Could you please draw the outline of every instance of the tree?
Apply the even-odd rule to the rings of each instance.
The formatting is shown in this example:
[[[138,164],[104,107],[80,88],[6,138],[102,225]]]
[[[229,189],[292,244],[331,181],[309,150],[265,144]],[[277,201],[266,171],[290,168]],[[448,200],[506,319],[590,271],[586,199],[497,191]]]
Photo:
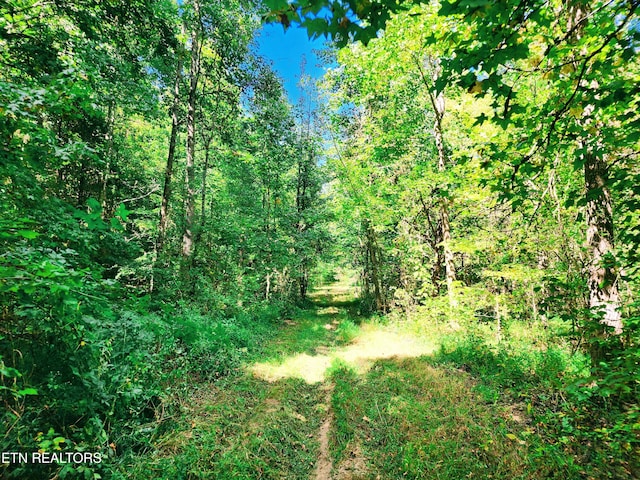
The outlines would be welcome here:
[[[562,5],[535,4],[529,13],[515,5],[508,9],[484,6],[478,15],[491,19],[496,31],[489,37],[490,30],[476,18],[468,5],[457,1],[453,4],[443,4],[441,14],[463,14],[473,32],[483,40],[449,63],[449,72],[471,67],[487,72],[481,80],[474,72],[462,76],[461,81],[491,93],[496,97],[495,106],[503,102],[495,121],[510,123],[525,132],[536,132],[512,147],[517,156],[512,165],[510,184],[514,186],[543,171],[546,165],[539,161],[539,156],[553,156],[562,151],[574,152],[573,166],[584,171],[586,215],[586,243],[590,251],[588,274],[589,306],[602,324],[618,334],[622,331],[617,267],[615,257],[611,182],[609,176],[615,158],[626,156],[624,151],[637,145],[637,139],[628,129],[638,124],[638,117],[617,101],[615,96],[634,91],[632,76],[625,69],[623,60],[631,58],[635,34],[633,24],[637,3],[619,4],[604,3],[590,6],[577,2]],[[534,77],[539,84],[537,89],[546,89],[546,96],[532,104],[524,89]],[[619,123],[621,130],[614,134],[605,126],[610,122]],[[541,113],[535,116],[529,113],[534,107]],[[621,164],[622,172],[629,168]]]
[[[448,50],[456,53],[443,59],[443,74],[436,84],[436,91],[442,91],[446,83],[457,83],[475,93],[490,95],[493,99],[494,113],[484,116],[522,135],[510,141],[507,149],[495,148],[489,153],[493,162],[505,160],[512,171],[501,179],[504,196],[518,206],[527,194],[526,183],[541,173],[547,164],[541,159],[572,151],[574,168],[584,171],[585,185],[583,203],[586,207],[587,228],[586,241],[589,246],[589,306],[601,324],[615,333],[621,333],[620,301],[617,286],[619,276],[614,247],[614,216],[612,205],[616,203],[610,178],[620,178],[625,184],[632,177],[631,160],[637,156],[640,118],[622,98],[632,98],[634,106],[638,97],[637,68],[626,63],[636,57],[640,33],[637,27],[637,2],[598,2],[589,6],[580,2],[565,4],[558,2],[473,2],[460,0],[441,4],[439,12],[445,22],[456,22],[457,28],[433,30],[428,42],[448,45]],[[409,6],[403,2],[294,2],[285,6],[275,0],[266,19],[283,23],[298,22],[309,31],[310,36],[328,35],[343,45],[349,40],[368,42],[376,37],[394,13]]]
[[[195,163],[196,141],[196,103],[201,71],[201,63],[203,24],[203,20],[198,0],[194,0],[192,5],[193,9],[191,25],[190,48],[190,58],[189,83],[187,101],[187,107],[186,128],[187,132],[186,141],[185,193],[185,206],[184,225],[182,243],[183,269],[183,279],[188,283],[191,258],[193,250],[195,205]]]
[[[183,57],[184,53],[181,48],[177,53],[177,59],[175,69],[175,77],[173,83],[172,100],[170,109],[171,119],[171,128],[164,178],[163,190],[161,199],[160,216],[158,231],[158,236],[156,242],[156,255],[161,255],[163,250],[165,240],[169,221],[169,205],[171,200],[173,176],[176,147],[181,120],[179,111],[180,103],[180,86],[182,81]],[[154,290],[152,284],[150,290]]]
[[[442,173],[446,171],[448,162],[445,148],[443,132],[443,118],[445,114],[445,97],[443,91],[437,91],[435,85],[439,78],[441,70],[438,59],[428,58],[424,60],[426,69],[421,65],[421,59],[416,60],[421,77],[427,88],[427,92],[434,112],[434,123],[433,132],[438,158],[438,170]],[[444,263],[447,288],[450,306],[455,306],[454,283],[456,279],[455,269],[451,247],[451,232],[449,216],[449,192],[445,192],[440,199],[440,236],[441,246],[438,251],[442,253],[442,258],[438,263]],[[431,70],[431,75],[424,71],[425,69]]]

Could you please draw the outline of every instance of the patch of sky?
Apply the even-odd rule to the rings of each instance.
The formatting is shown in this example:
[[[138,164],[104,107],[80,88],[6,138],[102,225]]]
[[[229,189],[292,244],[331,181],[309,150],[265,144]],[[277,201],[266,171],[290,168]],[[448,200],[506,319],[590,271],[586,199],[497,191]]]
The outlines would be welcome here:
[[[281,24],[266,24],[258,32],[256,40],[258,53],[270,61],[275,72],[282,78],[284,87],[292,104],[297,104],[302,94],[299,84],[303,75],[307,76],[313,81],[317,81],[323,76],[326,69],[323,58],[317,54],[326,47],[324,38],[310,40],[306,30],[293,25],[285,31]]]

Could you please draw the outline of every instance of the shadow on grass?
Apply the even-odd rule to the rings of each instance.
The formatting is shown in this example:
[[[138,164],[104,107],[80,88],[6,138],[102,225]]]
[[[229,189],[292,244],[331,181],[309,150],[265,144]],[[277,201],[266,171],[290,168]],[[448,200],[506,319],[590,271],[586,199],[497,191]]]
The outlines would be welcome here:
[[[226,479],[234,478],[295,479],[308,479],[312,473],[317,455],[316,433],[322,419],[321,413],[327,409],[324,391],[318,386],[296,379],[286,379],[275,384],[252,377],[245,376],[234,378],[226,378],[214,386],[208,385],[194,390],[188,403],[182,406],[182,414],[171,431],[154,439],[154,451],[120,466],[123,475],[115,478],[152,479],[163,480],[201,478]]]
[[[267,342],[268,349],[261,350],[252,360],[256,362],[275,362],[282,361],[292,355],[299,354],[314,355],[321,351],[344,344],[339,333],[340,325],[346,322],[361,323],[362,317],[356,317],[359,309],[359,300],[356,298],[352,287],[328,285],[319,288],[311,292],[307,301],[299,312],[292,317],[282,319],[278,333],[272,339]]]

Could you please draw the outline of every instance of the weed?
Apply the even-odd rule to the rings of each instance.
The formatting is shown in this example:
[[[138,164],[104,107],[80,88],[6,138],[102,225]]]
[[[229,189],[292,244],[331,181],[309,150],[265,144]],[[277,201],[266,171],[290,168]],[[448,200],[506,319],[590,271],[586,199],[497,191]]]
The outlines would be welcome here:
[[[349,320],[343,320],[337,328],[336,332],[336,336],[339,341],[343,343],[347,344],[354,340],[359,334],[359,329],[357,325],[353,322]]]

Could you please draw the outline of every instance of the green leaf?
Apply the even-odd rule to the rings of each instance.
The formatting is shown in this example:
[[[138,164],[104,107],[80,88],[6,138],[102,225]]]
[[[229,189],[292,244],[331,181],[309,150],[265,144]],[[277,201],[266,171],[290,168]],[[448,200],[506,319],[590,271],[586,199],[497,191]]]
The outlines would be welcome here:
[[[11,367],[7,367],[3,365],[0,365],[0,375],[10,378],[18,378],[22,376],[22,374],[16,369]]]
[[[20,230],[16,233],[21,237],[29,239],[33,239],[41,235],[37,232],[28,230]]]
[[[264,3],[267,8],[272,11],[281,11],[287,9],[289,5],[287,4],[289,3],[285,0],[265,0]]]
[[[313,19],[308,19],[302,22],[301,26],[307,29],[308,36],[311,40],[317,38],[321,35],[326,35],[328,26],[326,20],[319,18],[315,18]]]
[[[32,388],[26,388],[16,392],[18,396],[34,395],[38,395],[38,391],[36,389]]]
[[[111,218],[110,220],[110,224],[113,229],[117,231],[124,231],[124,228],[120,222],[117,218]]]
[[[93,198],[89,198],[86,203],[92,212],[100,212],[103,210],[99,201]]]
[[[127,210],[124,204],[122,203],[121,203],[116,210],[114,214],[117,218],[118,217],[124,222],[126,221],[128,216],[133,212],[128,210]]]

